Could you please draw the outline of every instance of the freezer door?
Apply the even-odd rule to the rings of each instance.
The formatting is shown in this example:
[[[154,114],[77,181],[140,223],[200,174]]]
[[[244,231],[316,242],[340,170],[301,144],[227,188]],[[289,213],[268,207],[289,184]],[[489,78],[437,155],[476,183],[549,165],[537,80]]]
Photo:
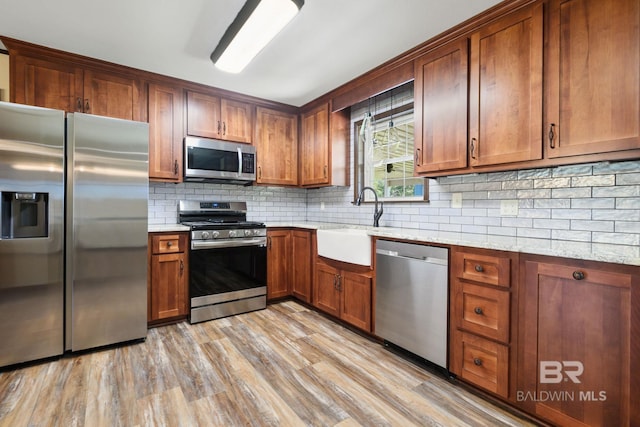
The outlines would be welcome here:
[[[146,337],[147,293],[147,220],[148,186],[148,124],[75,113],[67,117],[67,268],[66,272],[67,300],[67,332],[66,349],[76,351]]]
[[[0,102],[0,213],[0,352],[0,367],[62,354],[64,349],[64,283],[63,266],[64,116],[64,112],[41,108]]]

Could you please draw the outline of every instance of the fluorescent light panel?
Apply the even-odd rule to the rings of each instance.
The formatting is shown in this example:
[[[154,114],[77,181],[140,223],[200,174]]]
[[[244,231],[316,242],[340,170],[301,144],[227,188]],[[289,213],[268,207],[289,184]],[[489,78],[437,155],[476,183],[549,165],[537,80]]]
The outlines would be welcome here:
[[[304,0],[248,0],[238,14],[223,36],[220,42],[211,55],[211,59],[218,69],[232,73],[240,73],[246,66],[280,31],[297,13],[304,3]]]

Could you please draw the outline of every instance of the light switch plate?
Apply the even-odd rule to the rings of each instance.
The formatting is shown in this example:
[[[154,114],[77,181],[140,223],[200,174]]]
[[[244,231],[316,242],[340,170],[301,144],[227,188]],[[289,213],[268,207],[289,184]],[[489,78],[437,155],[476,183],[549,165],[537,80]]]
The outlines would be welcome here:
[[[500,212],[501,216],[517,216],[518,214],[518,200],[502,200],[501,203],[500,208]]]
[[[451,204],[451,208],[457,209],[462,208],[462,193],[453,193],[452,196]]]

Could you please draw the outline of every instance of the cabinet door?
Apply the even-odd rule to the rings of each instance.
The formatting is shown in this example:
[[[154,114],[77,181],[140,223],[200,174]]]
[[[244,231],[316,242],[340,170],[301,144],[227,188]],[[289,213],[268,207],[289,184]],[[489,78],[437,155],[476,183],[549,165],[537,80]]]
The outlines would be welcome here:
[[[183,108],[183,101],[182,90],[176,87],[153,84],[148,85],[148,115],[150,135],[149,146],[149,178],[154,179],[166,180],[178,182],[182,181],[182,161],[183,157],[182,146],[182,140],[183,130],[182,126]]]
[[[225,99],[221,99],[222,134],[221,138],[227,140],[238,142],[248,143],[252,143],[253,127],[253,112],[254,108],[251,104]]]
[[[542,78],[543,32],[542,3],[537,3],[505,17],[471,35],[470,86],[469,151],[472,167],[542,159]]]
[[[316,275],[313,290],[314,294],[313,303],[315,307],[323,311],[336,317],[340,317],[341,294],[338,287],[338,282],[339,270],[320,262],[316,264]]]
[[[213,96],[189,91],[187,94],[187,135],[208,138],[220,138],[222,135],[222,121],[220,107],[220,98]]]
[[[292,250],[291,241],[291,232],[288,230],[268,230],[267,235],[267,298],[270,299],[286,297],[290,295],[291,271],[289,264]]]
[[[298,136],[297,115],[259,107],[257,111],[257,128],[255,145],[257,153],[257,183],[295,186],[298,182],[298,155],[297,142]]]
[[[330,181],[329,175],[330,169],[329,159],[331,159],[329,133],[329,107],[327,103],[318,108],[302,115],[302,129],[300,171],[300,184],[303,186],[324,184],[328,184]]]
[[[414,86],[415,100],[414,104],[415,136],[415,169],[417,173],[460,169],[468,166],[467,149],[468,107],[468,39],[465,38],[436,50],[415,61],[415,82]]]
[[[550,2],[549,48],[548,67],[545,76],[548,89],[546,115],[548,157],[555,157],[608,152],[640,148],[640,50],[640,3],[636,0],[555,0]]]
[[[71,64],[51,62],[26,56],[16,55],[15,60],[15,75],[11,76],[14,81],[11,96],[13,102],[73,112],[83,112],[83,70]]]
[[[292,292],[293,296],[305,302],[311,303],[312,276],[312,270],[311,266],[312,256],[311,232],[299,230],[292,230],[292,257],[293,265]]]
[[[638,307],[640,302],[636,292],[637,277],[622,271],[623,265],[607,269],[585,268],[583,264],[565,265],[527,260],[524,265],[524,292],[522,296],[520,341],[522,345],[518,391],[523,393],[521,401],[534,413],[558,425],[623,426],[636,425],[639,420],[640,410],[630,399],[638,389],[638,353],[630,350],[638,348],[638,316],[634,314],[632,307]],[[543,396],[556,396],[546,400]]]
[[[151,275],[152,279],[151,288],[151,313],[150,320],[159,320],[187,314],[187,277],[185,269],[185,253],[171,253],[169,254],[153,255],[151,262]]]
[[[84,113],[105,116],[115,118],[140,121],[142,117],[139,98],[140,94],[140,84],[136,79],[124,76],[116,75],[109,73],[90,70],[85,70],[84,75]]]
[[[346,271],[342,271],[339,279],[339,283],[338,287],[342,294],[341,311],[341,318],[345,321],[359,328],[369,332],[371,331],[371,308],[372,304],[371,277],[356,273]]]

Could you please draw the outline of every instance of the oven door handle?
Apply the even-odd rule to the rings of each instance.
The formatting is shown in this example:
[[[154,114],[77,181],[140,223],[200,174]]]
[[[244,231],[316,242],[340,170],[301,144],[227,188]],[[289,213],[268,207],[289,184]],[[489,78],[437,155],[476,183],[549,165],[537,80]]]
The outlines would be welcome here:
[[[194,250],[212,249],[230,247],[255,246],[266,246],[266,240],[264,237],[252,239],[245,239],[210,241],[191,241],[191,249]]]

